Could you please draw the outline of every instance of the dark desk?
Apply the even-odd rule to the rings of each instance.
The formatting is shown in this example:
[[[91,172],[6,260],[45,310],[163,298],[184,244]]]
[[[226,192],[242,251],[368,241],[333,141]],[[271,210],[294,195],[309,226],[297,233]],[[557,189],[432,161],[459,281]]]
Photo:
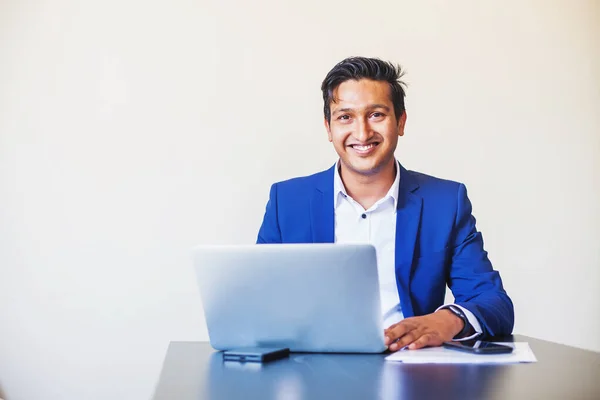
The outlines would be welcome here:
[[[169,347],[153,400],[219,399],[448,399],[600,399],[600,354],[523,336],[515,336],[513,341],[527,341],[537,357],[538,363],[509,365],[414,365],[383,361],[386,355],[337,355],[296,353],[285,359],[263,365],[250,364],[223,363],[221,353],[215,352],[206,342],[172,342]]]

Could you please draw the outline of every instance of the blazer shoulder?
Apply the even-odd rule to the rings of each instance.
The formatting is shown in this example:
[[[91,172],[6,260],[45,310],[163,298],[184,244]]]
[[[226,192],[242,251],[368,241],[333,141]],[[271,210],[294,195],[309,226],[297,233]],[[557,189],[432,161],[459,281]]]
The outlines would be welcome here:
[[[419,185],[419,193],[423,195],[429,195],[433,194],[437,196],[451,196],[456,198],[458,192],[461,185],[464,186],[461,182],[440,178],[420,172],[410,170],[406,170],[411,179]]]

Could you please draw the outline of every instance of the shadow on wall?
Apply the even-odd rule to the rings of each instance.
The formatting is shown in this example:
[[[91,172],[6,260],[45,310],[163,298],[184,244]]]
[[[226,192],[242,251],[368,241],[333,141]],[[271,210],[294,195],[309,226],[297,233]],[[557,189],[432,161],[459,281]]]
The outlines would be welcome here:
[[[0,400],[2,400],[6,399],[6,397],[3,391],[1,385],[0,388]]]

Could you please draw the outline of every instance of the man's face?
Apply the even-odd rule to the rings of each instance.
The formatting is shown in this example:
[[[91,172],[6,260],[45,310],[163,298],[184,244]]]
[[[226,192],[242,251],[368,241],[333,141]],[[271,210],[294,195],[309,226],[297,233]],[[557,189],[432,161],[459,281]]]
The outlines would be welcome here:
[[[330,103],[331,115],[331,122],[325,121],[329,141],[333,143],[335,149],[339,156],[344,167],[355,173],[362,175],[373,175],[392,162],[398,138],[403,135],[406,112],[396,121],[389,85],[386,81],[375,81],[367,79],[345,81],[334,90],[333,97],[336,101]]]

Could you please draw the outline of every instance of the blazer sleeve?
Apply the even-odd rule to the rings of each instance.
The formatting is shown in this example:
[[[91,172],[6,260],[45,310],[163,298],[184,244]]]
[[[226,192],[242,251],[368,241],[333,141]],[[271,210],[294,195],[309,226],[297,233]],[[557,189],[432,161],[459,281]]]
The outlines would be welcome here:
[[[263,221],[258,233],[257,244],[266,243],[280,243],[282,242],[278,219],[277,189],[277,184],[272,184],[270,191],[269,199],[267,203]]]
[[[511,335],[514,323],[514,310],[512,301],[504,290],[500,274],[494,270],[485,250],[482,235],[476,228],[476,221],[472,214],[472,205],[468,198],[466,188],[463,184],[459,184],[458,197],[453,239],[452,258],[448,278],[448,285],[455,298],[455,304],[462,306],[472,312],[480,323],[485,336]]]

